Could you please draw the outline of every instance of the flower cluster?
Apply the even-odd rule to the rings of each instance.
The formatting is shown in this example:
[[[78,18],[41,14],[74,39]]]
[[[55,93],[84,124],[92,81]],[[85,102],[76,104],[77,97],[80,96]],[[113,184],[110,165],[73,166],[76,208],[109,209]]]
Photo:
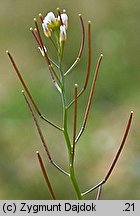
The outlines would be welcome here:
[[[66,40],[66,32],[68,25],[68,17],[66,13],[63,13],[59,15],[56,18],[53,12],[49,12],[43,20],[42,25],[44,33],[46,36],[47,37],[51,37],[53,31],[55,34],[57,39],[57,41],[58,39],[61,44],[61,42]]]

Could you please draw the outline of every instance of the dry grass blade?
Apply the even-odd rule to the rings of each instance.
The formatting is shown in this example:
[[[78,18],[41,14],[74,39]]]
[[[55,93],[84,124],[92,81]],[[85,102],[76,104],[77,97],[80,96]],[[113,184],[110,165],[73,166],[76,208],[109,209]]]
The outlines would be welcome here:
[[[85,29],[83,19],[81,14],[79,14],[80,22],[81,22],[82,36],[81,46],[79,52],[78,57],[80,60],[83,52],[85,41]]]
[[[80,21],[81,25],[82,33],[82,38],[79,52],[77,57],[75,61],[66,72],[64,75],[64,76],[68,75],[71,70],[75,67],[80,60],[82,55],[85,43],[85,29],[83,19],[81,14],[79,14]]]
[[[44,148],[46,152],[50,163],[61,172],[66,175],[69,176],[69,174],[65,171],[53,161],[49,152],[46,142],[40,127],[37,120],[35,116],[32,108],[25,94],[24,95],[24,91],[22,91],[22,93],[29,109],[31,113],[36,126],[38,132],[42,143]]]
[[[133,111],[131,111],[127,125],[125,131],[123,138],[117,152],[116,153],[115,158],[114,156],[113,162],[112,162],[110,167],[104,179],[95,186],[90,189],[87,191],[81,194],[83,195],[83,196],[89,193],[102,185],[106,183],[106,182],[109,178],[112,172],[113,171],[116,164],[119,158],[125,143],[127,137],[129,132],[132,121],[133,113]]]
[[[48,66],[52,64],[51,63],[49,59],[45,50],[43,42],[41,36],[38,25],[36,18],[34,18],[34,21],[37,32],[38,38],[40,42],[42,50],[43,50],[45,58],[47,62]]]
[[[55,86],[61,94],[61,83],[53,67],[49,58],[45,49],[45,47],[43,43],[39,29],[39,28],[36,18],[34,18],[35,25],[37,34],[37,39],[35,38],[38,44],[38,40],[40,44],[40,47],[42,50],[44,54],[44,56],[48,66],[51,78]],[[55,81],[55,77],[56,79],[58,82],[58,83]],[[59,83],[59,85],[57,84]],[[33,35],[34,37],[34,34]]]
[[[60,8],[57,8],[58,15],[60,18],[61,25],[63,26],[63,21],[62,20]]]
[[[84,86],[82,91],[85,91],[86,88],[88,83],[90,73],[91,65],[91,23],[92,22],[88,21],[88,62],[87,73],[85,81]],[[82,92],[78,95],[80,96],[82,93]]]
[[[26,102],[27,105],[32,115],[34,121],[37,129],[42,142],[44,148],[46,152],[50,162],[52,160],[47,146],[43,135],[40,127],[34,113],[32,108],[23,90],[22,93]]]
[[[21,83],[24,88],[24,90],[25,90],[33,105],[36,111],[40,117],[41,118],[48,123],[54,127],[61,131],[62,131],[64,130],[60,127],[56,125],[41,114],[41,113],[32,96],[22,76],[12,56],[8,50],[6,52],[12,64],[19,79]]]
[[[88,102],[85,113],[83,123],[79,133],[76,138],[76,141],[74,142],[77,142],[81,136],[86,126],[87,121],[91,105],[94,92],[95,88],[98,75],[102,59],[103,55],[101,54],[98,60],[94,75],[94,76],[91,88],[89,97]]]
[[[44,177],[48,187],[50,193],[54,201],[56,198],[53,190],[49,179],[46,171],[44,166],[43,161],[38,151],[36,152],[37,154],[39,163]]]
[[[103,55],[101,54],[98,61],[94,76],[93,83],[92,84],[90,93],[88,102],[86,110],[84,119],[83,126],[85,128],[87,121],[87,117],[88,119],[89,112],[91,105],[93,96],[95,89],[97,79],[99,71],[99,70],[101,63]]]
[[[72,157],[73,155],[73,161],[74,161],[75,147],[75,141],[76,135],[77,121],[77,90],[78,86],[79,85],[75,84],[74,93],[74,102],[75,100],[74,105],[74,120],[73,135],[73,144],[72,155],[73,153]]]
[[[36,32],[32,29],[34,28],[30,28],[30,30],[32,33],[32,34],[36,41],[38,45],[41,49],[43,48],[41,43]]]
[[[91,23],[89,20],[88,25],[88,62],[87,67],[86,78],[84,84],[84,85],[81,91],[78,95],[78,98],[83,94],[87,87],[87,85],[89,80],[91,65]],[[70,108],[71,106],[74,102],[74,99],[68,106],[67,108]]]
[[[7,54],[13,66],[18,77],[24,88],[32,103],[35,109],[39,115],[40,117],[41,115],[41,114],[32,96],[30,93],[30,92],[27,86],[24,81],[24,79],[23,79],[19,70],[12,56],[9,51],[6,51]]]
[[[130,127],[132,121],[133,111],[131,111],[131,112],[128,123],[127,124],[127,125],[123,138],[119,148],[117,152],[111,165],[108,172],[107,173],[104,179],[106,181],[107,181],[111,174],[114,168],[114,167],[118,160],[124,146],[126,139],[127,138]]]

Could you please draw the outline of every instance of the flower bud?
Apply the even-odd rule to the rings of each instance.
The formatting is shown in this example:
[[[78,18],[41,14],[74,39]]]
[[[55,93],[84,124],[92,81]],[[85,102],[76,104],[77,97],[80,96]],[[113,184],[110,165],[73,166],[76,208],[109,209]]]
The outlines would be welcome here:
[[[44,33],[46,36],[46,37],[50,37],[51,35],[51,31],[47,26],[47,24],[46,26],[44,22],[43,21],[42,25]]]
[[[68,18],[67,14],[63,13],[62,15],[61,13],[61,17],[63,24],[64,25],[65,25],[67,29],[68,22]],[[60,21],[60,16],[58,16],[58,20]]]
[[[66,26],[65,25],[61,25],[60,28],[60,42],[67,40],[66,39]]]

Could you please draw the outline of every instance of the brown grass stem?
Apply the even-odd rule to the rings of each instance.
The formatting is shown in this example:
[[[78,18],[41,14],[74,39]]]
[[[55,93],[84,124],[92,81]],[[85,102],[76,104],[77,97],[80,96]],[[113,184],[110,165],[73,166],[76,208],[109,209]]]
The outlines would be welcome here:
[[[30,28],[30,32],[31,31],[33,36],[35,39],[37,43],[41,50],[42,48],[43,50],[42,44],[41,44],[37,34],[36,31],[38,30],[34,31],[36,30],[33,30],[33,28]]]
[[[41,36],[40,32],[36,18],[34,18],[34,21],[37,32],[38,38],[39,40],[44,53],[45,58],[48,65],[48,66],[52,64],[51,63],[45,50],[43,42]]]
[[[40,18],[42,24],[44,19],[41,13],[39,13],[39,16]]]
[[[36,154],[37,153],[38,160],[42,171],[44,177],[47,184],[48,188],[53,200],[57,199],[56,198],[55,194],[52,188],[50,181],[48,177],[47,172],[43,163],[42,157],[41,156],[37,150]]]
[[[7,50],[6,52],[12,64],[19,79],[21,83],[24,88],[24,89],[26,92],[32,103],[32,104],[34,107],[36,111],[40,117],[42,119],[54,127],[61,131],[63,131],[63,129],[58,126],[57,125],[53,123],[41,114],[41,113],[31,94],[21,74],[17,66],[17,65],[9,51]]]
[[[84,22],[81,14],[79,14],[80,22],[81,24],[82,36],[81,44],[78,56],[79,60],[80,60],[82,55],[85,43],[85,31]]]
[[[80,94],[82,94],[83,90],[84,92],[86,88],[88,83],[90,73],[91,65],[91,23],[92,22],[88,21],[88,64],[87,71],[86,75],[87,73],[86,77],[83,89]]]
[[[87,69],[85,81],[82,89],[78,95],[78,98],[83,94],[87,87],[87,85],[89,80],[91,65],[91,23],[92,22],[88,21],[88,60]],[[67,108],[70,108],[71,106],[74,102],[74,99],[68,106]]]
[[[45,47],[42,40],[40,32],[36,18],[34,18],[34,21],[37,32],[39,43],[41,44],[41,48],[44,54],[45,59],[48,66],[51,78],[55,86],[58,90],[61,94],[61,88],[62,86],[60,81],[53,67],[49,58],[45,49]],[[57,80],[57,82],[55,81]],[[59,86],[58,84],[59,82]],[[55,79],[56,77],[56,80]]]
[[[41,44],[37,34],[37,29],[32,30],[34,29],[32,28],[30,28],[30,32],[31,31],[33,36],[39,47],[43,52],[44,53],[43,49],[42,48],[42,44]],[[48,57],[50,61],[54,66],[55,64],[55,67],[59,69],[59,67],[52,59]],[[58,77],[56,73],[57,80],[60,82],[59,78]],[[45,49],[45,48],[44,47],[44,49]]]
[[[26,102],[27,105],[30,111],[36,126],[38,132],[42,143],[45,150],[47,154],[49,161],[51,161],[52,160],[47,146],[43,135],[40,127],[34,113],[32,108],[23,90],[22,89],[22,93]]]
[[[48,157],[50,163],[54,165],[55,167],[56,168],[64,174],[69,176],[70,175],[66,172],[53,161],[52,159],[49,151],[44,137],[38,122],[36,118],[32,108],[23,90],[22,89],[22,93],[24,97],[26,103],[30,111],[36,126],[38,132],[42,143],[46,153],[47,153],[47,157]]]
[[[95,89],[97,79],[101,63],[103,55],[101,54],[98,60],[94,75],[94,76],[91,88],[89,97],[88,102],[85,113],[83,123],[81,128],[76,138],[75,142],[77,142],[81,136],[86,126],[87,121],[91,105]]]
[[[72,148],[73,160],[74,162],[75,148],[75,143],[76,135],[77,121],[77,90],[78,86],[79,85],[75,84],[74,93],[74,102],[75,100],[74,105],[74,119],[73,134],[73,143]]]
[[[82,36],[80,48],[76,59],[74,62],[66,72],[64,75],[64,76],[68,75],[71,71],[77,64],[80,60],[83,52],[85,41],[85,29],[83,19],[81,14],[79,14],[80,21],[81,25],[82,32]]]
[[[62,20],[60,8],[57,8],[58,15],[60,18],[61,25],[63,26],[63,21]]]
[[[133,113],[133,111],[131,111],[128,122],[127,123],[123,138],[122,139],[121,143],[116,153],[115,157],[114,157],[109,169],[106,174],[103,180],[100,182],[98,184],[87,191],[81,194],[83,195],[83,196],[89,193],[102,185],[106,183],[106,182],[109,178],[112,173],[113,170],[119,158],[125,143],[127,137],[129,132],[132,121]]]

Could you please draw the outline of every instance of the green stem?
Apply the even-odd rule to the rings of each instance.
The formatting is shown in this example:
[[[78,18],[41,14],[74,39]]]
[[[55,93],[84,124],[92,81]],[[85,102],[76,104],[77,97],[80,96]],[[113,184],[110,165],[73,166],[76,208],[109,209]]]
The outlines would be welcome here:
[[[71,144],[67,128],[67,107],[65,91],[65,84],[64,75],[62,71],[61,63],[62,61],[62,57],[60,60],[60,70],[62,86],[62,91],[61,95],[62,95],[63,113],[63,124],[64,132],[63,130],[65,140],[67,145],[69,160],[70,177],[71,182],[73,186],[77,196],[77,199],[82,200],[83,198],[75,175],[74,164],[72,150],[73,152],[73,146]]]
[[[73,157],[72,153],[73,149],[72,145],[71,145],[67,129],[67,110],[65,106],[64,111],[64,135],[68,150],[69,160],[69,161],[70,177],[71,181],[76,193],[78,199],[81,200],[82,200],[82,196],[80,190],[77,180],[75,176],[74,164]],[[63,101],[63,96],[62,99]]]

